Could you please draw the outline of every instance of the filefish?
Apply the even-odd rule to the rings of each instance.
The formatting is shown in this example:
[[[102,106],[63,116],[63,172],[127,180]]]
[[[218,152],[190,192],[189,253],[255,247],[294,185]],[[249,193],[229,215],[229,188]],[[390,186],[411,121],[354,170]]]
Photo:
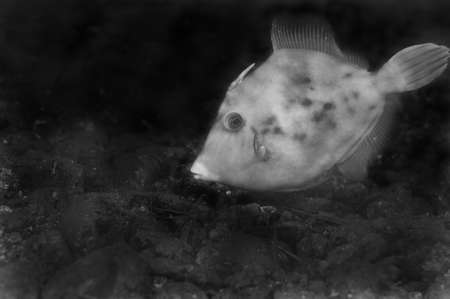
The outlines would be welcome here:
[[[256,68],[254,63],[244,70],[230,85],[201,151],[191,168],[194,178],[207,181],[213,181],[245,189],[277,191],[304,190],[324,183],[333,175],[341,175],[350,180],[365,180],[369,166],[389,140],[389,132],[397,107],[393,95],[423,87],[438,77],[446,69],[449,52],[447,47],[429,43],[413,45],[398,52],[377,71],[369,71],[363,59],[351,54],[346,54],[338,47],[330,26],[326,21],[311,17],[297,19],[290,17],[274,18],[271,29],[272,54]]]

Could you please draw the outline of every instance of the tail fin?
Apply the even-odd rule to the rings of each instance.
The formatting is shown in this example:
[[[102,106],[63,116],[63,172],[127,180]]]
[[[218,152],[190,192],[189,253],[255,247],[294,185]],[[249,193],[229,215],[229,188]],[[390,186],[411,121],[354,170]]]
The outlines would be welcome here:
[[[376,76],[376,80],[378,87],[386,92],[403,92],[417,89],[428,84],[442,74],[447,66],[447,61],[449,57],[449,50],[446,46],[441,46],[431,43],[426,43],[412,46],[404,49],[395,54],[380,70]]]

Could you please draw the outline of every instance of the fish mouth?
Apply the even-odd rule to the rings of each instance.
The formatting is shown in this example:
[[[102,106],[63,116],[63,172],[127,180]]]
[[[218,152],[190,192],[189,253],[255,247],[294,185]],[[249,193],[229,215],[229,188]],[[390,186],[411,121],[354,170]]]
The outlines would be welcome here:
[[[270,152],[264,144],[263,145],[262,138],[259,132],[253,127],[251,128],[254,134],[253,143],[253,149],[256,156],[259,160],[264,161],[268,161],[270,158]]]
[[[207,181],[218,181],[219,177],[208,169],[202,162],[196,161],[195,161],[192,166],[190,170],[193,175],[194,179],[198,180]]]

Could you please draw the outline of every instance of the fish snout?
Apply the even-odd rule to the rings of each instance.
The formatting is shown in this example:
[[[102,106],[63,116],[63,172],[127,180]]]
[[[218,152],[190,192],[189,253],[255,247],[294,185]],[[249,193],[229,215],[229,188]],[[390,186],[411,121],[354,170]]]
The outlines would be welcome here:
[[[218,175],[212,172],[207,168],[203,162],[196,160],[193,164],[190,170],[193,175],[195,179],[207,181],[217,181],[219,180]]]

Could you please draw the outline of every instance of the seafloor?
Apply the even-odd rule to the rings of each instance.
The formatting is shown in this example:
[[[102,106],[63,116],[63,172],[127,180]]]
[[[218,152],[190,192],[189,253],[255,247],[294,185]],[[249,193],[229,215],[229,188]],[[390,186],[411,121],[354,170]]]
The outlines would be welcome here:
[[[344,46],[364,55],[374,71],[395,52],[408,45],[427,41],[450,45],[450,7],[443,2],[413,1],[319,1],[312,5],[301,6],[302,2],[211,2],[23,0],[2,2],[0,6],[0,84],[0,299],[57,298],[199,298],[273,298],[280,299],[309,298],[450,298],[450,195],[449,132],[450,70],[426,88],[405,94],[388,147],[370,168],[368,181],[353,184],[338,178],[326,185],[304,192],[287,193],[253,192],[193,180],[188,170],[197,153],[228,84],[241,70],[254,61],[262,61],[270,52],[268,33],[270,18],[278,11],[315,10],[329,19]]]

